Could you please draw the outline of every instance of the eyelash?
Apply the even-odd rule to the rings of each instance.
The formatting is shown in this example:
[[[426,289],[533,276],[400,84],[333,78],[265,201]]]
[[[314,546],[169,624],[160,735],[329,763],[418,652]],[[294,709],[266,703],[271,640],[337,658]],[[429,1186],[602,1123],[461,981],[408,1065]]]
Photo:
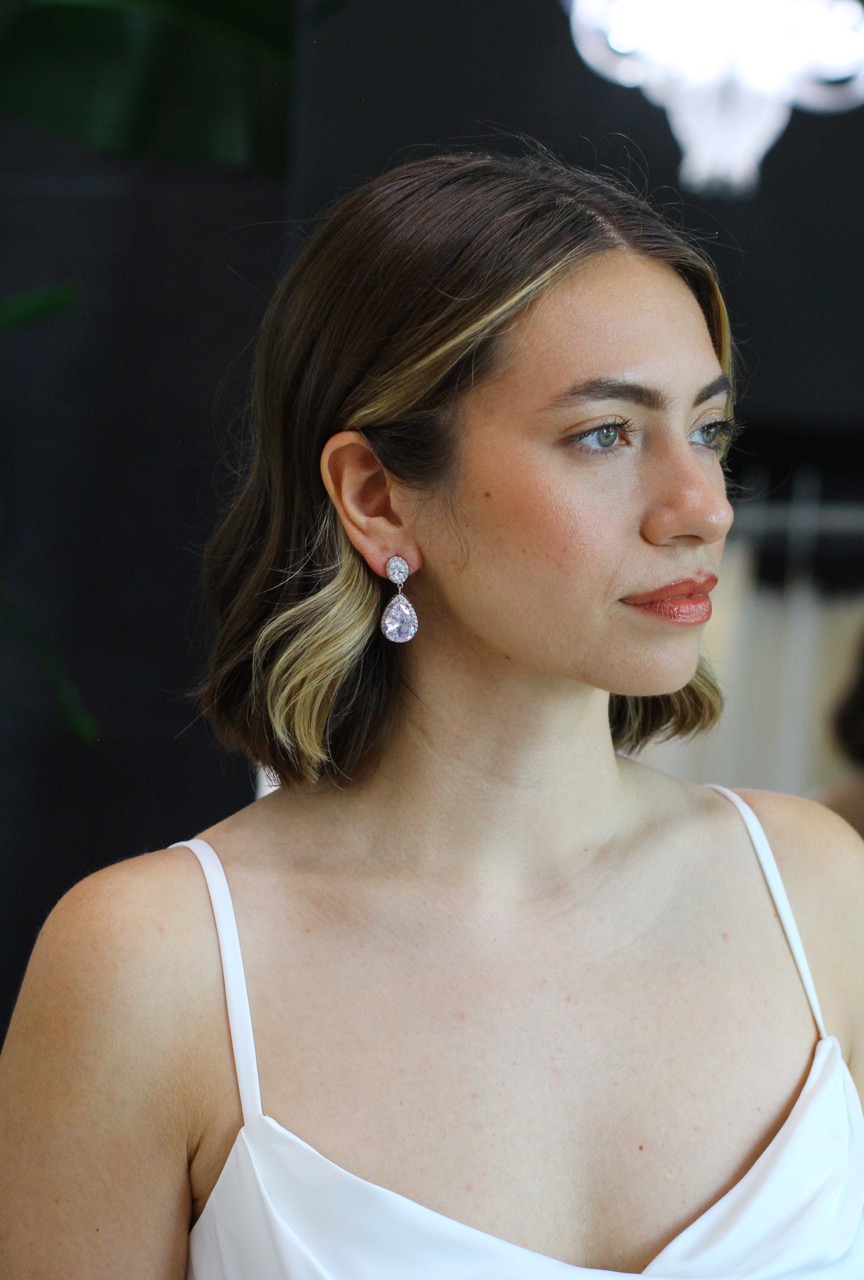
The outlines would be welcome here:
[[[703,431],[715,427],[719,429],[714,442],[703,446],[718,456],[721,462],[725,461],[733,444],[743,430],[743,425],[731,418],[725,418],[704,423],[694,431]],[[598,435],[601,431],[613,429],[621,433],[630,433],[634,425],[628,420],[603,423],[569,438],[568,444],[578,444]],[[585,451],[597,454],[612,454],[618,452],[616,445],[620,442],[616,440],[615,444],[605,448],[589,449]]]

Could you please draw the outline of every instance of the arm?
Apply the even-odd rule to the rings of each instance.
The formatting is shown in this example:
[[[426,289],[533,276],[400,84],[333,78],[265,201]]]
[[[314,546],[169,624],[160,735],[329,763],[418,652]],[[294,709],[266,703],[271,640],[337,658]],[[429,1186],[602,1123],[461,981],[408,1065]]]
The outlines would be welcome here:
[[[183,859],[156,854],[106,869],[77,885],[51,913],[34,950],[0,1061],[0,1276],[14,1280],[183,1280],[191,1209],[188,1166],[195,1139],[187,1081],[189,993],[182,952],[189,944],[178,926],[178,876],[183,887]]]

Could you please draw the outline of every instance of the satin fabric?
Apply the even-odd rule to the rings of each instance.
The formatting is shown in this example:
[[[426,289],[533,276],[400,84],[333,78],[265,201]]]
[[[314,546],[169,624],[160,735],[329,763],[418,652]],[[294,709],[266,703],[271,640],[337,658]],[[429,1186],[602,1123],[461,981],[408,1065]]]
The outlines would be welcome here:
[[[634,1280],[633,1274],[580,1267],[533,1252],[455,1221],[398,1194],[352,1175],[262,1113],[242,962],[227,883],[215,852],[201,840],[187,842],[201,862],[211,893],[222,952],[228,1008],[245,1121],[199,1221],[191,1231],[187,1280],[601,1280]],[[729,1191],[670,1242],[641,1274],[658,1280],[864,1280],[864,1114],[836,1037],[826,1035],[810,971],[769,844],[753,812],[734,794],[718,787],[739,809],[747,825],[821,1033],[807,1079],[786,1122],[751,1168]]]

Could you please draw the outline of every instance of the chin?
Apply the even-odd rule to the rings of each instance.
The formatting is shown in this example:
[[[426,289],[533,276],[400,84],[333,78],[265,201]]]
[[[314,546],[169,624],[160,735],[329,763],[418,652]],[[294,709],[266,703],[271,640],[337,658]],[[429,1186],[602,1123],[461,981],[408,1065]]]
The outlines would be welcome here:
[[[613,687],[609,692],[620,696],[643,697],[654,697],[676,693],[688,685],[697,673],[698,659],[685,665],[677,663],[674,671],[670,670],[641,673],[633,678],[626,681],[624,686]]]

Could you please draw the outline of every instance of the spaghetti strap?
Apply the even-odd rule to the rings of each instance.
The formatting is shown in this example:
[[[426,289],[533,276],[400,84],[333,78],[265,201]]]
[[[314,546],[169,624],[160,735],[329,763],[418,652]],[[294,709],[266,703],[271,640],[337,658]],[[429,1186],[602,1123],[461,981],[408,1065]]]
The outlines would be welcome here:
[[[734,792],[718,784],[709,784],[712,789],[723,795],[734,804],[742,816],[779,918],[811,1008],[812,1014],[821,1038],[827,1037],[822,1014],[811,972],[787,895],[767,836],[753,809]]]
[[[259,1078],[247,989],[234,909],[227,880],[221,863],[214,849],[204,839],[196,838],[170,846],[189,848],[195,855],[202,869],[208,888],[219,941],[227,1011],[244,1124],[262,1113]]]

